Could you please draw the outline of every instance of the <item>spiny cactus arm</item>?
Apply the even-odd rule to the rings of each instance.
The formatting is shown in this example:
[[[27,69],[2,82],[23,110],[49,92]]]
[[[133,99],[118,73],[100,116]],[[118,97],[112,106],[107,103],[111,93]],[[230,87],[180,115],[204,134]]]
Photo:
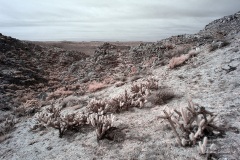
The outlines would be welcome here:
[[[200,154],[206,154],[207,140],[208,142],[207,137],[204,137],[202,144],[201,142],[199,142],[199,146]]]
[[[176,130],[176,126],[175,128],[174,123],[171,119],[172,114],[169,114],[167,111],[163,110],[163,114],[164,112],[165,116],[160,116],[159,118],[167,119],[169,122],[177,138],[177,140],[180,146],[181,145],[182,146],[181,138],[180,137]]]
[[[194,135],[195,134],[191,132],[189,135],[189,138],[193,143],[194,146],[196,143],[196,139]]]

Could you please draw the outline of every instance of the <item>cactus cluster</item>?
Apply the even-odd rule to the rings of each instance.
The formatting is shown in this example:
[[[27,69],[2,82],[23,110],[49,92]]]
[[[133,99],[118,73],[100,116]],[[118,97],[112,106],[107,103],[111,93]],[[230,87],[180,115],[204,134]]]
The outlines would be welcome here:
[[[113,127],[114,120],[114,116],[113,114],[107,115],[103,115],[103,113],[92,113],[94,114],[90,114],[87,119],[88,124],[90,124],[94,127],[95,127],[96,134],[97,136],[97,140],[101,140],[105,134],[107,130],[108,130],[112,127]]]
[[[129,110],[131,108],[135,107],[139,108],[143,108],[144,104],[147,100],[146,101],[147,97],[152,93],[149,91],[153,90],[157,90],[159,88],[157,80],[151,77],[152,78],[148,78],[147,81],[139,84],[132,84],[131,89],[131,90],[129,93],[126,89],[124,93],[125,94],[120,95],[117,97],[106,100],[107,99],[102,100],[92,99],[88,104],[87,108],[89,112],[93,112],[95,113],[102,112],[102,110],[104,114],[109,113],[118,113]]]
[[[51,106],[44,111],[36,114],[35,117],[35,124],[32,129],[35,129],[41,127],[51,127],[55,128],[59,130],[59,137],[62,138],[63,134],[68,130],[77,130],[87,122],[87,115],[83,113],[77,113],[65,114],[61,114],[61,108],[51,105]]]
[[[208,111],[203,107],[195,107],[191,99],[188,102],[188,107],[184,108],[181,108],[180,111],[174,110],[170,111],[170,110],[163,109],[164,116],[160,116],[160,118],[166,119],[170,124],[177,138],[179,145],[184,146],[188,146],[195,145],[197,141],[199,142],[200,152],[201,154],[205,154],[206,152],[207,138],[208,137],[215,135],[216,136],[224,134],[224,130],[220,127],[216,126],[214,122],[214,118],[216,117],[213,113]],[[203,142],[201,143],[202,138]]]

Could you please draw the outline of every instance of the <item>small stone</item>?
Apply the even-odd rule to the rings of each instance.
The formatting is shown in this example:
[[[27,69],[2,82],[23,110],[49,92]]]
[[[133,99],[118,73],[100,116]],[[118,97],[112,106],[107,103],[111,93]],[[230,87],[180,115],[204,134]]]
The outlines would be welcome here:
[[[45,149],[50,150],[52,150],[52,148],[53,147],[49,146]]]

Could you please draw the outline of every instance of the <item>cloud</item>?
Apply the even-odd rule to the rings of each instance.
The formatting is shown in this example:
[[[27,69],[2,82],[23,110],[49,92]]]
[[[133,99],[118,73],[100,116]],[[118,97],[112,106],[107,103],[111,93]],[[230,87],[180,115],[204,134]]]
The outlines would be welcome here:
[[[44,0],[38,1],[24,0],[1,1],[0,12],[0,32],[20,39],[33,40],[111,40],[115,41],[120,40],[138,40],[155,41],[177,34],[194,33],[203,28],[208,23],[215,19],[238,11],[240,4],[239,0],[189,0],[173,0],[169,1],[165,0],[113,0],[90,0],[86,1],[72,0],[65,1],[63,0]]]

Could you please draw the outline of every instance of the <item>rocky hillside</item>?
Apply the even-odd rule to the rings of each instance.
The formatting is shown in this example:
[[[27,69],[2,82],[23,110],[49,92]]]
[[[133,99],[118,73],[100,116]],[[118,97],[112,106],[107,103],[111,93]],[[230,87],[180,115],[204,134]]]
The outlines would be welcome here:
[[[1,87],[0,110],[9,110],[13,109],[18,106],[30,99],[34,98],[41,97],[40,93],[55,89],[55,85],[57,86],[61,84],[64,78],[60,78],[61,71],[65,69],[72,63],[79,60],[84,59],[87,57],[84,53],[75,52],[71,51],[66,51],[56,48],[44,48],[40,46],[31,43],[25,42],[9,37],[0,34],[0,58],[1,62],[0,69],[1,67],[0,80]],[[56,81],[53,86],[50,81]]]
[[[0,141],[1,145],[0,155],[1,159],[66,159],[66,153],[68,159],[220,159],[238,159],[240,150],[239,144],[240,140],[239,134],[240,80],[240,11],[238,13],[213,21],[198,33],[191,35],[178,35],[153,43],[145,43],[129,48],[123,48],[109,43],[105,43],[97,48],[94,55],[87,55],[81,52],[57,48],[45,47],[28,42],[22,41],[0,34]]]

